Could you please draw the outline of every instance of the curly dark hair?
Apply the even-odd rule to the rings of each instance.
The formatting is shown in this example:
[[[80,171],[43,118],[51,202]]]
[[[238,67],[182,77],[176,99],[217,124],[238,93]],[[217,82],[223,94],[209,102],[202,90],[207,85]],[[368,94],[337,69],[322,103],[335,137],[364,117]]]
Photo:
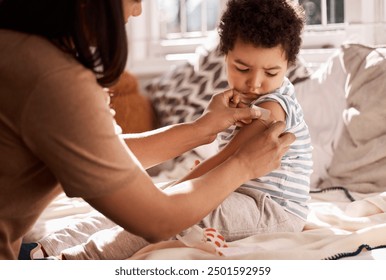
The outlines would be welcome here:
[[[303,8],[299,5],[289,0],[229,0],[227,4],[227,8],[222,16],[219,26],[220,43],[218,49],[220,54],[225,55],[232,50],[237,39],[239,39],[246,43],[250,43],[257,47],[272,48],[281,45],[285,52],[288,63],[294,64],[302,42],[301,35],[305,22],[305,14]]]

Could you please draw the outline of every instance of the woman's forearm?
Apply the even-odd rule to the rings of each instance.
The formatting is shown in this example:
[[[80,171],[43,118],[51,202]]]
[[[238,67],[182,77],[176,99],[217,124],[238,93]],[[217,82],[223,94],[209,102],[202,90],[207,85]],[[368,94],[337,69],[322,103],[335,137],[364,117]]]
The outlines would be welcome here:
[[[220,152],[202,162],[200,162],[197,166],[193,166],[191,171],[189,172],[184,176],[168,186],[169,187],[171,187],[184,181],[196,178],[201,176],[209,171],[219,165],[227,159],[230,155],[225,153]]]
[[[243,162],[235,158],[232,158],[213,169],[200,178],[189,180],[164,191],[155,188],[149,177],[141,172],[131,179],[129,186],[107,195],[92,199],[87,200],[92,206],[115,222],[131,232],[143,237],[149,241],[154,242],[166,239],[195,224],[208,214],[215,208],[233,191],[242,183],[248,179],[250,175],[248,172],[237,172],[233,174],[229,171],[247,168]],[[138,186],[142,186],[140,188],[132,187],[133,185]],[[115,206],[113,209],[111,205]]]
[[[231,101],[235,99],[235,91],[228,90],[220,93],[214,94],[206,109],[200,117],[189,123],[178,124],[143,133],[122,135],[122,137],[141,163],[143,167],[148,168],[180,155],[185,152],[201,145],[211,143],[216,137],[219,132],[224,130],[233,124],[241,122],[244,123],[249,123],[254,119],[261,117],[261,112],[252,108],[238,108],[230,105]]]
[[[189,150],[201,145],[209,143],[211,140],[204,128],[192,122],[192,123],[177,124],[142,133],[130,134],[124,134],[122,136],[128,146],[142,164],[144,168],[149,168],[163,162],[176,157]]]
[[[189,180],[162,191],[155,187],[151,179],[140,166],[133,168],[132,176],[125,186],[111,193],[105,194],[99,197],[87,200],[92,206],[118,224],[135,234],[139,235],[152,242],[168,238],[182,230],[196,223],[216,207],[232,192],[240,185],[250,179],[262,176],[280,166],[281,158],[295,139],[294,134],[283,133],[285,122],[276,122],[261,134],[251,136],[247,142],[231,156],[223,162],[198,178]]]

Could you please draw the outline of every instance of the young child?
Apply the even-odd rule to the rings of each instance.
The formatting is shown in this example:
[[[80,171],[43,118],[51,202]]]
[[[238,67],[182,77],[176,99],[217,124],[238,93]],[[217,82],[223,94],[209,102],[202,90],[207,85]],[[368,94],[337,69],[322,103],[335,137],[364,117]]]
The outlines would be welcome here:
[[[262,178],[257,178],[242,185],[204,219],[198,225],[205,228],[209,227],[217,229],[228,242],[260,233],[295,231],[301,231],[307,218],[309,194],[309,180],[312,169],[312,149],[310,137],[301,108],[295,97],[294,87],[285,76],[288,66],[294,64],[301,45],[301,34],[304,24],[304,14],[302,9],[291,1],[281,0],[229,0],[219,26],[220,43],[219,50],[225,57],[228,81],[231,90],[237,91],[239,98],[233,102],[235,107],[258,106],[271,112],[265,120],[260,119],[243,126],[235,125],[219,135],[220,145],[219,153],[196,166],[182,181],[200,176],[213,168],[230,156],[254,134],[263,132],[269,123],[281,120],[286,122],[286,131],[294,133],[297,139],[282,159],[281,167]],[[125,259],[147,244],[144,240],[111,223],[103,222],[104,217],[100,216],[87,224],[88,234],[94,233],[89,239],[81,224],[67,230],[67,235],[59,234],[49,236],[40,242],[47,255],[60,255],[67,259],[99,258],[110,259]],[[58,240],[58,236],[67,236],[68,241]],[[173,191],[172,186],[165,191]]]
[[[254,194],[255,199],[260,199],[262,194],[267,195],[266,199],[273,200],[287,212],[303,220],[307,217],[307,202],[309,198],[309,178],[312,171],[312,150],[309,132],[303,117],[302,109],[295,96],[294,87],[285,76],[288,66],[295,63],[301,43],[301,32],[304,20],[302,9],[291,1],[281,0],[230,0],[228,4],[228,8],[223,15],[219,27],[220,41],[219,50],[221,54],[225,55],[227,75],[229,86],[241,94],[237,106],[258,106],[270,111],[270,116],[265,121],[261,118],[244,127],[240,127],[235,125],[219,135],[220,149],[219,153],[199,165],[181,181],[200,176],[223,161],[230,155],[252,135],[263,131],[269,122],[281,120],[286,122],[286,130],[294,133],[297,138],[283,158],[280,168],[263,177],[257,178],[242,185],[236,192]],[[216,226],[210,222],[204,226]]]

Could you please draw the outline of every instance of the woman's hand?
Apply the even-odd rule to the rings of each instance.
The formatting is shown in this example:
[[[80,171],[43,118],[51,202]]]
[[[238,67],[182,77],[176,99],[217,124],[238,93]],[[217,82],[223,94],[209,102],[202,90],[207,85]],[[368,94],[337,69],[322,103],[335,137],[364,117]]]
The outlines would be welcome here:
[[[263,176],[280,166],[281,160],[283,156],[288,150],[290,146],[296,139],[292,133],[284,132],[285,127],[285,123],[281,121],[277,121],[270,124],[268,128],[262,133],[256,134],[251,137],[232,155],[238,159],[242,167],[239,171],[243,170],[248,176],[247,180]]]
[[[237,91],[230,89],[229,90],[213,95],[208,106],[204,112],[196,121],[197,126],[207,130],[208,137],[210,138],[210,142],[214,140],[219,132],[220,132],[235,124],[240,125],[248,124],[252,122],[252,120],[261,117],[261,111],[248,107],[242,108],[238,105],[240,101],[240,96]]]

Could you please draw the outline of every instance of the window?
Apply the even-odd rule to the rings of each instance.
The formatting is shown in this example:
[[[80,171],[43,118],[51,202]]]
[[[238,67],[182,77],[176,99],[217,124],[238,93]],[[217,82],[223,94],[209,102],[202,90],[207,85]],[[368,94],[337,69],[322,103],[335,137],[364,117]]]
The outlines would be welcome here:
[[[298,0],[298,3],[302,5],[305,11],[306,17],[306,27],[303,36],[303,48],[332,48],[342,43],[346,37],[345,27],[346,29],[344,9],[344,0]]]
[[[216,29],[220,16],[221,7],[226,4],[226,0],[171,0],[167,1],[159,0],[157,2],[158,19],[159,23],[158,28],[159,37],[161,46],[169,46],[165,54],[172,53],[173,51],[170,46],[180,44],[184,41],[177,39],[183,39],[204,38]],[[306,13],[306,32],[305,36],[308,36],[307,31],[319,31],[344,30],[344,0],[293,0],[302,5]],[[327,39],[324,45],[331,43]],[[183,44],[190,44],[186,40]],[[190,40],[192,44],[196,41]]]
[[[170,0],[168,1],[158,0],[158,6],[160,13],[159,21],[160,25],[160,38],[164,40],[167,39],[201,37],[207,36],[208,32],[215,30],[217,25],[220,11],[220,0],[203,0],[199,1],[195,0]]]
[[[151,0],[142,2],[143,14],[139,17],[130,19],[128,26],[129,40],[129,68],[141,74],[156,74],[165,70],[168,66],[177,62],[193,59],[196,47],[207,42],[207,38],[217,33],[215,29],[222,12],[228,0]],[[347,40],[367,44],[380,44],[386,42],[385,22],[386,14],[386,0],[292,0],[302,4],[306,12],[307,23],[303,38],[303,49],[328,49],[335,48]]]
[[[211,34],[214,34],[219,20],[221,8],[221,0],[157,0],[157,12],[155,16],[158,20],[157,30],[153,30],[153,34],[159,34],[153,45],[153,50],[157,50],[153,55],[165,56],[167,60],[177,60],[187,58],[194,52],[197,46],[203,44]]]
[[[203,37],[207,36],[208,32],[215,31],[220,16],[221,0],[170,0],[168,1],[158,0],[160,38],[163,40],[180,38]],[[344,23],[344,0],[298,0],[298,3],[302,5],[306,13],[306,19],[307,29],[311,29],[316,26],[320,28],[325,28],[329,26]]]
[[[142,1],[143,13],[140,17],[130,19],[128,29],[130,40],[129,67],[134,69],[141,74],[144,72],[150,74],[177,62],[195,59],[194,53],[197,47],[206,43],[209,37],[213,36],[217,33],[216,29],[223,6],[226,0],[150,0],[152,1]]]
[[[344,0],[299,0],[299,4],[301,4],[306,12],[306,23],[308,28],[311,28],[316,25],[321,25],[322,27],[326,27],[331,24],[340,24],[344,23]]]

